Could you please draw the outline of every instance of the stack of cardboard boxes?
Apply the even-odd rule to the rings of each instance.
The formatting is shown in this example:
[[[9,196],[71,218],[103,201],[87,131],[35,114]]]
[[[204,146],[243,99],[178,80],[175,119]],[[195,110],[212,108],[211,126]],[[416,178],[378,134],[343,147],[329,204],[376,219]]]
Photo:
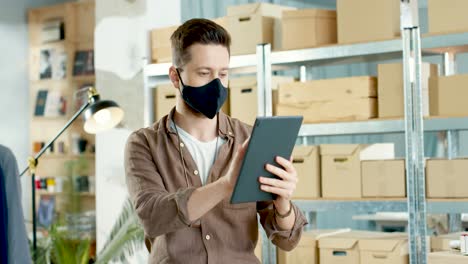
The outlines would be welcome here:
[[[231,117],[236,118],[250,125],[253,125],[257,116],[258,110],[258,97],[257,80],[256,76],[247,76],[241,77],[230,78],[229,85],[229,113]],[[276,105],[278,100],[278,86],[283,83],[293,82],[295,78],[286,76],[273,76],[271,81],[272,95],[272,101],[273,105]],[[273,115],[276,115],[275,109],[273,109]]]
[[[337,10],[301,9],[265,3],[256,3],[227,7],[227,16],[212,20],[228,29],[232,37],[231,55],[252,54],[256,52],[256,43],[271,43],[274,50],[300,49],[333,44],[337,42],[343,44],[389,39],[399,37],[400,31],[400,8],[398,0],[383,0],[377,3],[373,0],[337,0]],[[281,84],[276,92],[277,85],[273,83],[274,113],[280,115],[303,115],[305,123],[340,121],[365,120],[373,118],[402,118],[404,113],[403,68],[401,64],[384,64],[378,66],[378,79],[366,76],[303,82],[292,82],[291,78],[276,82]],[[423,110],[424,116],[468,116],[468,106],[463,99],[468,96],[468,89],[464,88],[468,82],[468,75],[438,76],[436,66],[424,63],[422,69],[422,82]],[[430,0],[429,5],[429,28],[432,33],[467,30],[464,13],[457,6],[467,6],[464,0],[452,0],[448,3],[440,0]],[[256,79],[242,78],[231,82],[232,98],[225,107],[225,112],[249,124],[253,124],[257,111],[256,90]],[[172,26],[151,31],[153,62],[169,62],[171,58],[170,37],[178,26]],[[303,28],[308,28],[308,34],[303,34]]]
[[[406,234],[396,234],[376,232],[341,230],[315,230],[306,232],[296,248],[290,252],[285,252],[278,248],[277,255],[277,260],[278,264],[298,264],[302,263],[313,264],[336,264],[340,263],[353,264],[367,264],[371,263],[390,264],[408,264],[408,243]]]
[[[296,248],[288,252],[284,251],[279,248],[277,250],[277,264],[336,264],[340,263],[353,264],[368,264],[372,263],[387,264],[405,264],[409,263],[409,255],[408,234],[404,233],[390,233],[359,231],[352,231],[349,228],[340,230],[316,230],[303,232],[303,235]],[[468,256],[463,256],[449,247],[450,241],[460,239],[460,232],[451,234],[432,237],[428,242],[433,253],[429,253],[429,263],[438,264],[467,263]]]
[[[404,160],[395,159],[393,144],[374,144],[370,145],[348,144],[343,145],[337,144],[332,145],[308,146],[296,146],[293,152],[293,162],[297,171],[300,184],[298,185],[293,197],[295,199],[316,199],[320,197],[329,198],[341,198],[358,199],[363,197],[370,198],[402,198],[406,196],[406,188],[405,165]]]
[[[280,84],[279,91],[278,104],[275,106],[277,115],[283,116],[300,114],[304,116],[304,123],[310,123],[326,121],[347,120],[360,120],[372,118],[377,116],[377,82],[375,77],[355,77],[335,79],[288,83]]]

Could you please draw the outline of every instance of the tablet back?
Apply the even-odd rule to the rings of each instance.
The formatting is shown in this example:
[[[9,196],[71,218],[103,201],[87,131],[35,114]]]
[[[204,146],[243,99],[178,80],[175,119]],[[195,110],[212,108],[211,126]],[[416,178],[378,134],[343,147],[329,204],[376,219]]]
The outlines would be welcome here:
[[[285,117],[280,117],[258,117],[255,122],[250,140],[240,171],[231,199],[231,203],[237,203],[261,201],[274,200],[275,196],[260,189],[260,184],[258,180],[259,176],[274,178],[275,176],[265,170],[265,164],[279,165],[275,161],[275,156],[280,156],[288,160],[292,153],[303,118],[299,116]]]

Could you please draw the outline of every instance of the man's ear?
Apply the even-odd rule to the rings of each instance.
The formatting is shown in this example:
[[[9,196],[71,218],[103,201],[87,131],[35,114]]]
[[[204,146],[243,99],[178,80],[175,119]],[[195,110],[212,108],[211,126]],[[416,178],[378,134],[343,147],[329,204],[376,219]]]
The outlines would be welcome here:
[[[171,66],[169,69],[169,77],[173,85],[176,89],[180,89],[180,82],[179,77],[177,73],[176,68],[175,66]]]

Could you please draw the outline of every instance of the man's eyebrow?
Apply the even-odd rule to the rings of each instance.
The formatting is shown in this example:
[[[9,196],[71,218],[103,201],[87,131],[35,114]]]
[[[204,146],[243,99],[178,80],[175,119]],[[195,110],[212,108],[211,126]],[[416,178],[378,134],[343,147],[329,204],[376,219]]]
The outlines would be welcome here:
[[[197,67],[196,70],[211,70],[211,68],[206,66],[199,66],[201,67]]]
[[[196,70],[212,70],[213,68],[206,66],[199,66],[201,67],[197,67]],[[226,70],[229,70],[229,67],[224,67],[220,69],[224,71]]]

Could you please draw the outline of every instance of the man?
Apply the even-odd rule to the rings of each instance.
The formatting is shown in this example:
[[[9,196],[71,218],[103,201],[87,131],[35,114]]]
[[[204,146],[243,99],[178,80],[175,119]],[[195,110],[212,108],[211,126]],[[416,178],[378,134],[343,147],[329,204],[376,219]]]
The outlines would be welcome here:
[[[282,167],[266,165],[268,171],[278,176],[281,180],[260,177],[261,189],[278,195],[276,201],[240,204],[229,203],[252,128],[219,111],[227,96],[230,37],[226,30],[212,21],[204,19],[192,19],[180,26],[172,35],[173,65],[169,70],[169,76],[174,88],[179,91],[175,108],[169,114],[151,127],[138,130],[129,136],[125,154],[125,165],[129,192],[146,234],[151,240],[150,263],[259,263],[253,252],[258,239],[257,212],[269,239],[283,250],[291,250],[297,245],[306,221],[302,213],[289,201],[297,183],[296,171],[289,160],[277,157],[277,161]]]
[[[0,263],[17,264],[26,264],[31,263],[31,258],[26,228],[24,221],[23,208],[21,202],[21,187],[20,178],[18,170],[17,161],[12,151],[5,146],[0,145],[0,197],[0,204],[1,210],[0,214],[2,214],[0,222],[0,233],[3,233],[0,238]],[[6,234],[6,241],[4,236]]]

